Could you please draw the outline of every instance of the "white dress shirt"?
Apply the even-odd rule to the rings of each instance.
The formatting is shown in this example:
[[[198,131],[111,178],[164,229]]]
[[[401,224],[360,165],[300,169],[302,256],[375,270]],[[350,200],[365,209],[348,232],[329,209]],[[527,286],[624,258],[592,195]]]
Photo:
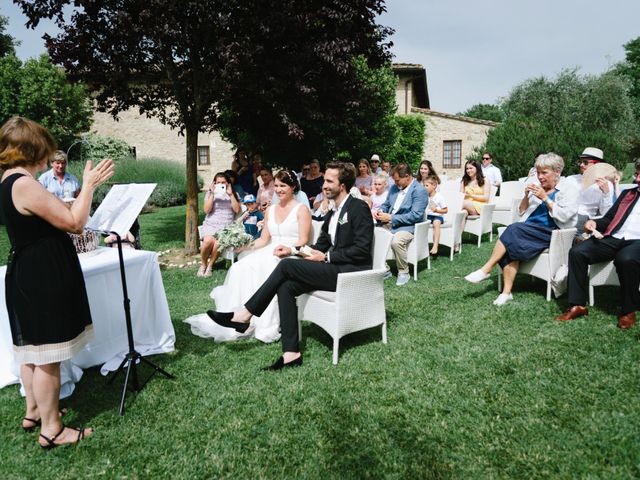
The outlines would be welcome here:
[[[622,225],[612,236],[616,238],[628,240],[636,240],[640,239],[640,200],[638,200]]]
[[[343,207],[345,202],[348,197],[348,194],[336,209],[331,218],[328,228],[328,232],[330,236],[332,245],[335,245],[335,240],[337,229],[338,221],[340,217],[342,207]]]
[[[412,180],[407,187],[404,188],[400,190],[399,191],[394,204],[390,213],[395,214],[399,209],[406,196],[408,190],[415,180]]]
[[[613,196],[614,188],[612,183],[607,181],[609,188],[609,193],[604,193],[596,183],[585,189],[581,190],[579,200],[578,215],[584,215],[591,219],[603,216],[613,204]],[[578,188],[582,188],[582,174],[578,174],[567,177],[577,183]]]

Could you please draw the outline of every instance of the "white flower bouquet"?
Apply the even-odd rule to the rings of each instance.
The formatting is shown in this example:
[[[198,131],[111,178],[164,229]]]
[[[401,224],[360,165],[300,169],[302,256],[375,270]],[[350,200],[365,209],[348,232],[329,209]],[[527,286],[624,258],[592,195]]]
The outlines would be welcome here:
[[[246,233],[242,223],[234,222],[217,232],[214,236],[218,241],[219,245],[219,250],[221,252],[230,247],[236,249],[248,245],[253,240],[252,236]]]

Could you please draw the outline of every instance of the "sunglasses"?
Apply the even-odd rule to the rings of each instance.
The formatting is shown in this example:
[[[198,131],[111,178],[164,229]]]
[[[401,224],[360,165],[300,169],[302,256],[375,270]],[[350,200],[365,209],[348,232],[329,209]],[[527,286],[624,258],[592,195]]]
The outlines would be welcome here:
[[[491,158],[489,157],[483,157],[482,160],[491,160]]]

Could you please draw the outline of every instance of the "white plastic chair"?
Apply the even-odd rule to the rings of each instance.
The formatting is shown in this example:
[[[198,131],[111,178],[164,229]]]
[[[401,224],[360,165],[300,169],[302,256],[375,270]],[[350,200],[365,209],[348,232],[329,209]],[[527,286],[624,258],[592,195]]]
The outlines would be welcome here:
[[[454,180],[450,180],[444,181],[440,184],[439,189],[440,192],[443,193],[446,191],[459,191],[460,189],[460,181],[461,180],[458,179]]]
[[[568,264],[568,253],[572,245],[576,232],[576,228],[569,228],[567,229],[557,229],[552,232],[550,244],[549,248],[532,260],[524,262],[520,262],[518,273],[527,274],[541,279],[547,282],[546,298],[547,302],[551,300],[551,282],[559,267],[564,264]],[[498,290],[502,292],[502,270],[500,267],[498,277]],[[497,229],[499,237],[503,233],[506,227],[501,227]]]
[[[440,244],[450,248],[450,260],[453,261],[454,251],[455,244],[461,244],[461,238],[464,219],[465,215],[462,210],[462,206],[464,199],[464,194],[458,190],[446,190],[440,192],[444,198],[448,208],[448,212],[443,215],[445,222],[441,225],[440,238]],[[431,227],[428,232],[429,243],[433,243],[433,230]]]
[[[333,352],[332,361],[334,365],[338,363],[339,345],[340,338],[350,333],[378,326],[382,327],[382,342],[387,344],[387,330],[384,295],[384,288],[385,258],[391,242],[392,234],[384,228],[374,228],[373,255],[373,270],[343,273],[338,275],[336,292],[320,291],[320,290],[301,295],[297,298],[299,326],[299,337],[302,338],[302,330],[301,321],[306,320],[318,325],[333,338]]]
[[[407,262],[413,265],[413,277],[416,282],[417,280],[418,268],[418,262],[426,258],[427,260],[427,269],[431,270],[431,262],[428,238],[429,240],[430,221],[425,221],[415,224],[414,238],[410,243],[407,250]],[[395,257],[392,249],[389,249],[386,255],[387,260],[393,260]]]
[[[590,265],[589,270],[589,305],[593,307],[595,299],[594,292],[594,287],[607,285],[614,286],[620,286],[619,279],[613,261],[608,261]]]
[[[321,233],[321,230],[324,222],[322,221],[312,220],[312,237],[310,242],[309,243],[310,245],[314,245],[317,241]]]
[[[493,215],[496,205],[488,202],[487,204],[483,205],[480,211],[480,215],[472,215],[468,216],[464,227],[464,231],[478,237],[478,249],[481,245],[482,235],[486,233],[490,233],[490,243],[492,240],[492,235]]]
[[[503,182],[500,187],[500,195],[496,196],[493,203],[497,204],[493,215],[492,223],[507,226],[518,221],[513,215],[513,201],[517,199],[518,203],[522,198],[525,186],[524,182],[518,181],[509,181],[507,182]]]

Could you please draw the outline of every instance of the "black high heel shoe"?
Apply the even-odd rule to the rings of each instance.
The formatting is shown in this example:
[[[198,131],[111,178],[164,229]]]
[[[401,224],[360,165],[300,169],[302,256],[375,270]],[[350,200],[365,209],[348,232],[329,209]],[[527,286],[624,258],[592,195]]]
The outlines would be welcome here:
[[[282,355],[274,364],[269,366],[262,369],[264,371],[273,371],[280,370],[284,368],[294,367],[302,365],[303,359],[302,354],[300,357],[287,363],[286,364]]]
[[[227,328],[231,328],[235,329],[239,333],[245,333],[250,326],[250,322],[245,323],[232,321],[233,316],[233,312],[217,312],[209,309],[206,313],[214,322],[223,327]]]

